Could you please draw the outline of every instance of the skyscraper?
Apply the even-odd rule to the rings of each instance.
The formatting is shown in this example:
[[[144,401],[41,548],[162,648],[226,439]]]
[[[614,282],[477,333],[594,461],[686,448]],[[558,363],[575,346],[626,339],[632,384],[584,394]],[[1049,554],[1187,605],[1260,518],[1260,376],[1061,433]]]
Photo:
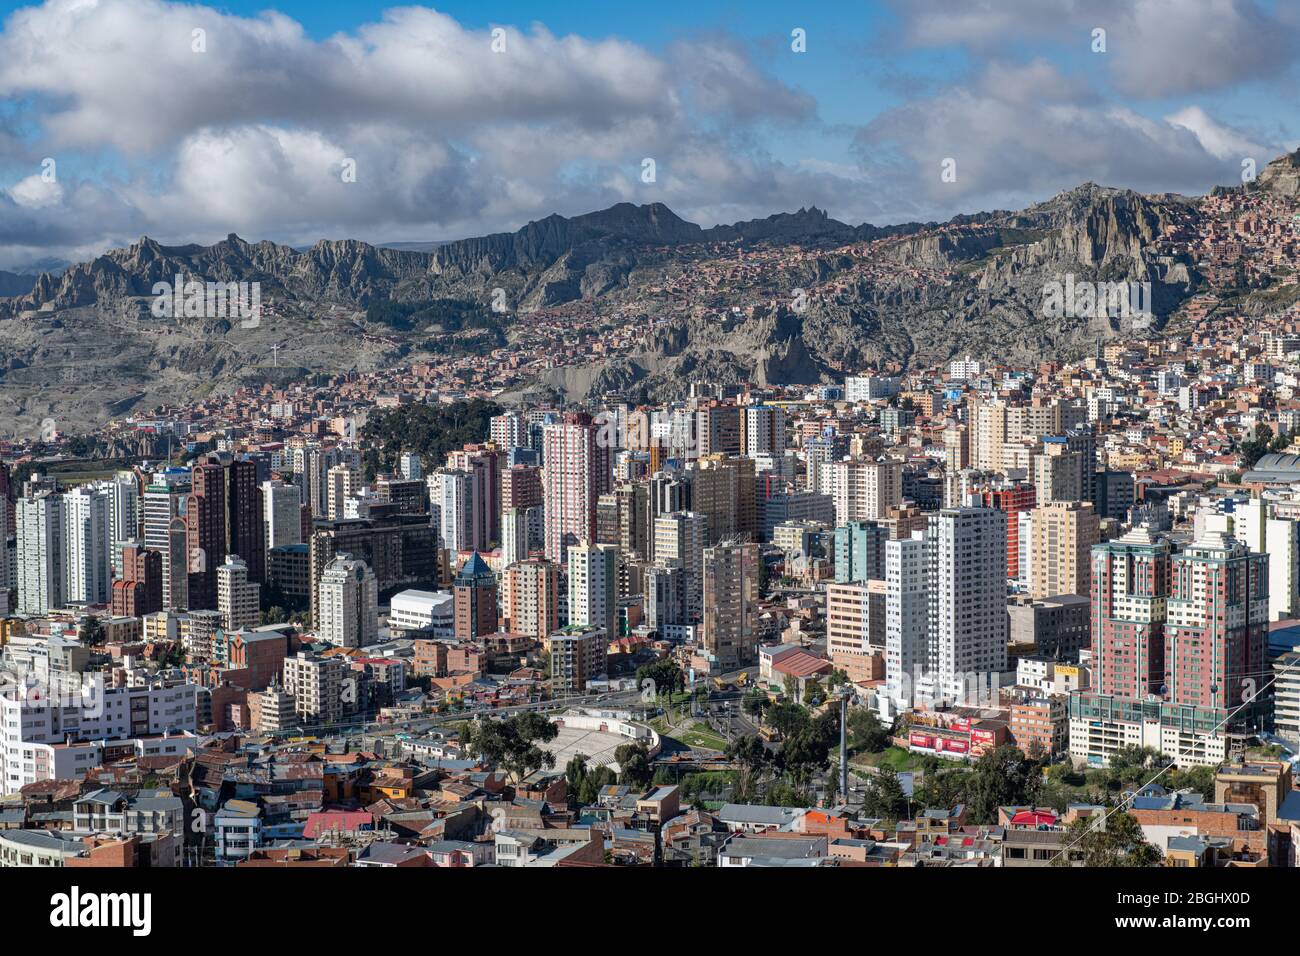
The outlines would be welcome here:
[[[544,429],[544,493],[545,555],[553,561],[564,562],[569,547],[582,541],[595,539],[596,502],[599,494],[597,430],[588,414],[568,413],[562,422],[546,425]]]
[[[376,577],[364,560],[355,559],[351,554],[339,553],[326,567],[320,578],[318,597],[319,619],[318,633],[321,639],[341,647],[357,647],[375,643],[377,639],[378,621],[378,589]]]
[[[187,497],[191,488],[189,469],[169,468],[156,473],[145,489],[142,505],[143,515],[142,527],[144,546],[159,553],[162,564],[162,580],[164,607],[184,607],[188,562],[184,555],[184,514]],[[181,540],[179,549],[175,548],[173,521],[181,519]],[[174,566],[178,570],[177,579],[173,581],[172,570]],[[178,550],[182,558],[175,560],[173,552]]]
[[[118,579],[113,582],[111,606],[112,613],[116,616],[140,617],[163,610],[162,557],[158,552],[145,548],[138,542],[126,542],[122,549],[122,568]]]
[[[979,491],[980,501],[984,506],[998,509],[1007,515],[1007,538],[1006,575],[1008,579],[1019,579],[1024,573],[1020,566],[1019,514],[1034,509],[1036,502],[1036,490],[1034,484],[1027,482],[1008,482],[1005,486]],[[953,506],[961,506],[960,501]]]
[[[111,481],[104,482],[102,486],[109,498],[109,539],[113,557],[112,563],[115,571],[120,570],[120,547],[122,542],[134,540],[140,535],[141,501],[138,482],[133,472],[118,473]]]
[[[505,511],[502,517],[502,565],[507,566],[527,558],[534,547],[540,545],[542,529],[542,512],[541,505],[525,508],[512,508]]]
[[[699,408],[697,415],[697,455],[702,456],[714,454],[737,455],[742,452],[741,435],[741,410],[737,405],[712,402]]]
[[[748,458],[756,458],[762,455],[780,457],[785,451],[785,414],[783,408],[767,405],[746,406],[741,422],[743,432],[742,439],[743,455]]]
[[[498,592],[496,576],[476,550],[458,572],[453,583],[454,635],[458,641],[470,641],[497,631],[498,615]]]
[[[505,452],[494,443],[480,444],[469,444],[448,454],[448,467],[467,472],[470,476],[469,548],[486,551],[501,541],[502,482]]]
[[[711,455],[692,461],[686,473],[690,483],[690,510],[707,518],[708,544],[716,544],[726,540],[755,540],[758,531],[757,494],[754,459]]]
[[[715,669],[725,671],[754,663],[757,652],[757,607],[760,554],[758,544],[726,542],[703,550],[703,607],[701,629],[701,647]]]
[[[674,512],[656,518],[654,525],[654,545],[653,558],[656,563],[679,566],[684,570],[687,601],[687,612],[691,622],[700,620],[703,602],[703,552],[708,539],[707,520],[704,515],[693,512]]]
[[[64,604],[66,575],[64,546],[65,534],[62,496],[46,491],[31,497],[25,496],[17,500],[16,535],[16,557],[17,609],[20,613],[41,614]]]
[[[1071,502],[1050,502],[1033,510],[1031,551],[1030,592],[1035,599],[1065,594],[1088,594],[1091,581],[1091,551],[1100,540],[1100,524],[1091,503]]]
[[[912,538],[886,541],[886,678],[889,698],[900,709],[913,706],[916,699],[916,689],[926,671],[928,660],[928,610],[926,588],[926,552],[924,534],[918,531]]]
[[[266,532],[264,550],[291,544],[298,544],[303,542],[301,509],[302,504],[299,487],[273,479],[262,484],[262,492]]]
[[[672,637],[677,635],[677,629],[684,627],[692,622],[689,608],[686,570],[675,563],[665,562],[650,565],[645,568],[643,583],[643,598],[646,624],[659,633],[661,637]]]
[[[1248,712],[1260,711],[1268,698],[1256,694],[1269,680],[1270,662],[1267,649],[1269,584],[1267,555],[1252,553],[1245,544],[1219,531],[1208,530],[1171,558],[1165,641],[1166,698],[1173,704],[1230,711],[1245,702]]]
[[[326,507],[325,516],[332,520],[343,520],[347,515],[347,503],[350,498],[359,493],[362,485],[362,473],[350,464],[336,464],[328,470],[325,477],[326,489]]]
[[[107,489],[91,486],[81,486],[71,490],[63,496],[65,546],[64,559],[66,582],[64,598],[69,602],[89,604],[108,604],[110,600],[112,539],[110,515],[111,498]]]
[[[188,558],[188,608],[193,609],[216,609],[216,569],[225,558],[227,500],[225,482],[225,471],[219,463],[210,459],[196,464],[191,471],[192,488],[185,505],[186,546]]]
[[[988,688],[992,674],[1000,674],[1007,667],[1007,639],[1006,584],[1003,575],[989,573],[989,568],[1002,568],[1006,554],[1006,515],[996,509],[964,507],[943,510],[931,517],[925,533],[928,666],[939,698],[950,701],[969,701],[974,690]]]
[[[568,597],[569,625],[602,628],[607,635],[618,636],[618,550],[616,546],[597,544],[585,541],[568,549]]]
[[[1148,527],[1138,526],[1120,538],[1094,547],[1092,554],[1092,685],[1099,694],[1141,700],[1150,695],[1162,695],[1165,688],[1165,636],[1171,548],[1167,539],[1153,535]]]
[[[872,522],[861,522],[853,521],[836,528],[834,534],[834,561],[835,581],[839,583],[861,582],[884,579],[885,557],[884,548],[889,535],[885,528]]]
[[[225,561],[217,570],[217,611],[221,616],[223,629],[234,630],[256,627],[260,622],[259,600],[260,594],[260,585],[249,580],[248,564],[237,555],[228,555]]]
[[[1246,544],[1250,551],[1267,555],[1269,567],[1270,620],[1290,619],[1300,615],[1300,522],[1292,515],[1282,516],[1276,502],[1260,498],[1254,498],[1247,502],[1237,505],[1233,525],[1234,536]],[[1294,504],[1288,503],[1293,512]]]
[[[849,459],[832,463],[836,521],[841,524],[853,521],[879,520],[887,517],[890,509],[901,505],[903,464],[902,460],[888,459],[876,461]]]
[[[225,481],[227,497],[226,534],[224,553],[240,555],[247,567],[249,581],[260,583],[265,582],[265,539],[264,502],[257,478],[257,465],[253,460],[237,459],[225,465],[226,476]]]
[[[512,565],[505,570],[502,589],[504,629],[540,641],[545,641],[558,626],[559,570],[556,564],[545,558],[532,558]]]
[[[402,478],[408,480],[418,480],[423,478],[423,467],[419,455],[413,452],[403,452],[399,460],[399,472]]]
[[[426,480],[429,495],[431,519],[438,527],[443,546],[454,554],[461,551],[475,549],[473,533],[473,477],[469,471],[441,468],[429,474]],[[486,547],[485,541],[476,547]]]

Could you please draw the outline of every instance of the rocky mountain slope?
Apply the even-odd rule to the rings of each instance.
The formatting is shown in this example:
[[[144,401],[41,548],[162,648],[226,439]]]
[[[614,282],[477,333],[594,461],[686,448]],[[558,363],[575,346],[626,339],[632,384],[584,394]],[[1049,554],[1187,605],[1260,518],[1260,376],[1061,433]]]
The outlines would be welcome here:
[[[1196,224],[1200,201],[1171,195],[1150,196],[1088,183],[1023,210],[958,217],[947,223],[849,226],[814,208],[704,230],[660,204],[625,205],[570,218],[553,215],[508,232],[440,244],[424,250],[378,247],[354,240],[322,241],[305,250],[231,236],[213,245],[164,246],[149,238],[33,281],[0,287],[0,372],[0,434],[48,417],[92,425],[108,418],[248,382],[289,380],[306,372],[377,368],[422,356],[429,328],[398,329],[366,319],[366,307],[387,301],[481,303],[504,297],[506,341],[517,342],[514,317],[559,309],[575,326],[598,325],[613,316],[654,327],[635,350],[603,359],[573,359],[540,375],[534,389],[572,398],[617,391],[631,397],[673,397],[692,380],[812,383],[841,377],[845,371],[888,360],[915,367],[966,354],[1030,362],[1046,356],[1072,356],[1094,347],[1097,339],[1160,326],[1202,283],[1192,262],[1161,247],[1161,236],[1171,228]],[[156,283],[173,283],[178,275],[214,283],[257,282],[264,308],[261,322],[249,324],[230,317],[159,318],[152,313]],[[1151,317],[1053,315],[1044,309],[1044,289],[1067,276],[1075,282],[1151,283]],[[1300,153],[1271,162],[1253,187],[1294,197],[1300,180]]]

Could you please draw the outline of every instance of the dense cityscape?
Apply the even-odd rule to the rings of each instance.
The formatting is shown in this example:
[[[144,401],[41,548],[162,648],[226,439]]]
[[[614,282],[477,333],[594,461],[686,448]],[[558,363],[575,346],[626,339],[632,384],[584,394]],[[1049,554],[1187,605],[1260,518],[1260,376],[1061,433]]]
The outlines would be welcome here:
[[[498,407],[492,386],[450,391],[430,368],[238,394],[114,425],[164,437],[173,455],[114,470],[68,453],[63,435],[7,452],[1,500],[10,537],[3,567],[14,602],[4,619],[3,864],[154,866],[766,866],[1294,866],[1300,816],[1291,763],[1300,742],[1300,477],[1299,314],[1289,310],[1247,324],[1217,308],[1176,335],[1100,342],[1088,359],[1019,368],[967,359],[902,374],[868,368],[816,388],[689,383],[689,396],[662,406]],[[1264,227],[1249,209],[1223,243],[1291,263],[1295,232]]]
[[[1300,73],[1300,9],[1279,0],[873,0],[862,4],[470,3],[417,6],[145,0],[0,0],[0,858],[7,928],[185,940],[212,917],[270,944],[373,945],[379,933],[490,927],[538,909],[539,895],[442,893],[550,869],[593,939],[622,939],[633,911],[659,929],[712,929],[781,899],[817,899],[833,938],[898,917],[895,899],[1054,943],[1060,933],[1295,931],[1283,871],[1300,867],[1300,142],[1289,101]],[[754,871],[750,898],[718,896],[718,869]]]

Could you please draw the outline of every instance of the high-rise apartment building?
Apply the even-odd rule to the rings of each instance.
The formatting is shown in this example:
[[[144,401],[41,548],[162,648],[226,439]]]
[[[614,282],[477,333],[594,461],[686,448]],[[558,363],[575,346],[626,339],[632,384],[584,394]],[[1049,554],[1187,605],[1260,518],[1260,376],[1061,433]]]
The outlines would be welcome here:
[[[741,409],[737,405],[712,402],[700,407],[697,412],[697,455],[702,456],[715,454],[730,455],[738,455],[742,452],[741,435]]]
[[[852,521],[835,528],[833,550],[835,582],[840,583],[859,582],[884,579],[885,559],[885,544],[889,537],[887,529],[873,522]]]
[[[690,510],[707,518],[708,544],[716,544],[726,540],[756,540],[758,531],[757,496],[754,460],[749,458],[708,455],[691,462],[688,469]],[[661,480],[657,489],[661,493],[667,492],[667,487]]]
[[[703,554],[708,538],[707,518],[703,515],[693,512],[675,512],[657,517],[654,523],[654,541],[653,558],[656,563],[680,566],[685,573],[685,585],[687,597],[687,612],[691,621],[698,621],[702,612]]]
[[[158,552],[145,548],[138,542],[125,542],[122,548],[122,567],[120,577],[113,582],[111,600],[111,611],[114,616],[141,617],[163,610],[162,557]]]
[[[1062,502],[1056,501],[1034,508],[1031,529],[1031,547],[1030,593],[1033,598],[1044,598],[1067,594],[1088,594],[1091,586],[1091,551],[1100,539],[1100,523],[1091,503],[1074,501]]]
[[[473,526],[473,482],[471,472],[441,467],[428,475],[426,479],[430,505],[431,520],[439,530],[443,546],[453,554],[474,548]],[[479,546],[487,546],[485,541]]]
[[[225,481],[225,471],[219,462],[209,459],[196,464],[191,470],[191,491],[186,500],[184,517],[186,532],[188,609],[216,609],[216,569],[225,558],[227,499]]]
[[[1171,558],[1169,595],[1167,605],[1165,668],[1167,679],[1166,698],[1173,704],[1229,711],[1244,703],[1249,705],[1240,717],[1244,723],[1259,714],[1267,699],[1257,691],[1268,682],[1270,666],[1268,654],[1269,575],[1267,555],[1251,553],[1246,545],[1221,532],[1208,530]]]
[[[258,481],[256,462],[245,459],[236,459],[225,464],[225,483],[227,498],[227,508],[225,524],[226,534],[223,553],[240,555],[248,568],[248,580],[259,584],[265,581],[266,574],[264,501]]]
[[[298,486],[275,480],[262,483],[262,495],[266,527],[265,550],[288,545],[303,543],[301,494]]]
[[[928,669],[933,677],[935,690],[940,699],[951,701],[969,700],[973,691],[988,688],[992,675],[1006,671],[1008,622],[1006,608],[1006,584],[1003,576],[988,573],[991,567],[1002,567],[1006,553],[1006,516],[997,509],[970,507],[944,509],[931,517],[925,535],[926,565]]]
[[[504,630],[544,642],[558,627],[559,567],[546,558],[532,558],[510,565],[503,574],[502,594]]]
[[[1009,482],[1003,487],[979,491],[979,502],[984,506],[998,509],[1007,515],[1007,538],[1006,575],[1008,579],[1019,579],[1022,575],[1020,556],[1021,549],[1018,518],[1021,513],[1033,510],[1036,503],[1036,490],[1033,484],[1026,482]]]
[[[1137,700],[1163,695],[1165,688],[1165,639],[1171,548],[1167,539],[1153,534],[1148,527],[1138,526],[1122,537],[1094,547],[1092,557],[1092,686],[1101,694]]]
[[[616,546],[583,542],[568,549],[568,625],[603,629],[606,635],[617,635],[619,626],[618,585],[619,552]]]
[[[902,479],[904,463],[900,460],[884,459],[877,461],[858,459],[846,459],[834,463],[835,518],[838,525],[854,521],[872,521],[886,518],[891,508],[896,508],[902,504]]]
[[[826,625],[827,653],[834,662],[837,654],[865,655],[870,653],[885,654],[886,647],[887,581],[881,579],[868,581],[828,584],[826,592]]]
[[[453,582],[454,636],[459,641],[470,641],[497,632],[498,614],[498,590],[496,576],[476,550],[460,569]]]
[[[162,580],[164,607],[180,609],[186,607],[188,563],[185,547],[184,516],[186,504],[191,487],[190,470],[182,468],[169,468],[155,473],[145,489],[142,502],[143,517],[142,522],[143,544],[160,555],[162,566]],[[173,576],[173,567],[177,573]]]
[[[222,620],[222,627],[228,630],[238,630],[256,627],[260,622],[260,584],[249,580],[247,563],[238,555],[228,555],[225,561],[217,570],[217,610]]]
[[[25,496],[17,500],[16,533],[16,565],[17,609],[20,613],[41,614],[65,604],[65,532],[62,496],[47,491],[30,498]]]
[[[553,561],[564,562],[569,547],[582,541],[595,539],[596,503],[602,491],[599,475],[601,456],[597,447],[597,429],[589,415],[569,412],[562,422],[545,425],[543,436],[544,554]]]
[[[347,502],[360,492],[363,482],[362,472],[350,464],[338,464],[329,468],[325,476],[326,490],[326,508],[324,516],[332,520],[341,520],[348,516]]]
[[[756,543],[723,543],[704,549],[702,566],[703,584],[703,605],[700,637],[702,650],[710,660],[711,667],[723,672],[755,662],[757,654],[757,608],[760,553]]]
[[[553,633],[549,637],[552,685],[552,695],[558,698],[585,693],[590,681],[604,673],[606,669],[608,638],[603,628],[572,625]]]
[[[345,553],[339,553],[326,567],[320,578],[318,592],[319,624],[317,628],[320,639],[339,646],[351,648],[376,643],[378,639],[378,585],[374,572],[365,562]]]
[[[764,405],[745,406],[741,420],[743,455],[748,458],[756,458],[762,455],[778,457],[783,454],[786,446],[785,437],[785,411],[777,406]]]
[[[65,602],[86,604],[109,604],[112,576],[111,567],[112,541],[110,496],[106,489],[93,486],[82,486],[72,489],[63,495],[64,534]]]
[[[885,549],[886,613],[885,642],[887,693],[890,701],[899,709],[912,707],[917,697],[917,689],[926,672],[928,661],[928,640],[926,576],[927,566],[924,534],[918,531],[912,537],[887,541]]]
[[[1233,524],[1233,534],[1247,546],[1251,552],[1267,554],[1269,570],[1269,603],[1270,619],[1275,621],[1300,617],[1300,522],[1294,514],[1295,503],[1290,503],[1287,515],[1280,513],[1279,503],[1261,498],[1253,498],[1236,506]]]

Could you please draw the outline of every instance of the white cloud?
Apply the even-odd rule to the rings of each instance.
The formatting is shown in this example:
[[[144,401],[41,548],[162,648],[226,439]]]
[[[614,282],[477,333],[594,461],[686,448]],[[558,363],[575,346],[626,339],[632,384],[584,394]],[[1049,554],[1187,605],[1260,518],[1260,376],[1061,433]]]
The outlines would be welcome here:
[[[1236,129],[1212,115],[1210,107],[1183,104],[1161,120],[1108,100],[1085,71],[1065,72],[1046,57],[1020,62],[1027,38],[1074,43],[1098,9],[1109,26],[1108,75],[1118,84],[1154,91],[1190,84],[1177,67],[1151,77],[1170,56],[1213,57],[1222,38],[1191,36],[1177,24],[1162,28],[1163,0],[1104,0],[1085,15],[1073,0],[987,2],[918,0],[900,9],[901,28],[914,45],[961,44],[976,53],[971,74],[865,121],[853,141],[859,167],[789,147],[855,135],[821,127],[815,98],[771,76],[740,42],[722,33],[675,42],[659,53],[624,39],[553,35],[545,26],[504,27],[505,53],[493,53],[491,29],[468,29],[446,14],[420,7],[394,8],[352,31],[317,40],[284,14],[237,17],[209,7],[154,0],[48,0],[10,15],[0,34],[0,149],[19,179],[0,193],[0,266],[55,253],[69,258],[148,234],[165,242],[213,241],[229,232],[302,244],[324,236],[385,240],[452,238],[511,228],[552,213],[574,215],[621,201],[662,202],[704,226],[817,205],[850,222],[929,218],[1027,203],[1087,179],[1144,189],[1196,191],[1237,178],[1240,151],[1265,161],[1279,151],[1271,136]],[[1283,18],[1248,0],[1186,0],[1206,12],[1234,45],[1261,51],[1254,64],[1227,50],[1203,75],[1220,84],[1285,67],[1288,38],[1251,44]],[[59,159],[57,186],[30,175],[42,155]],[[958,160],[957,183],[940,182],[940,160]],[[657,161],[656,183],[639,178],[644,157]],[[343,161],[356,160],[356,182],[341,179]],[[195,29],[205,30],[205,52],[193,52]],[[787,147],[781,160],[766,150],[775,143]]]
[[[56,180],[48,178],[38,173],[29,176],[21,180],[7,191],[16,204],[27,209],[39,209],[55,205],[63,200],[63,190]]]
[[[1170,124],[1193,131],[1205,151],[1219,159],[1231,162],[1254,156],[1262,164],[1273,157],[1278,149],[1263,145],[1245,133],[1216,121],[1202,107],[1193,105],[1164,117]]]
[[[1201,192],[1214,183],[1230,183],[1237,176],[1241,145],[1250,143],[1255,155],[1272,159],[1283,147],[1253,143],[1246,134],[1213,120],[1202,110],[1185,110],[1167,119],[1154,119],[1074,87],[1053,69],[1039,62],[1016,68],[995,63],[969,82],[885,112],[859,131],[856,144],[867,170],[892,183],[901,197],[913,199],[912,206],[900,205],[898,212],[929,217],[955,209],[1017,208],[1087,180],[1146,191]],[[956,160],[956,181],[943,181],[941,163],[949,158]],[[1047,91],[1043,97],[1026,97],[1024,90],[1032,85]]]
[[[493,52],[491,30],[469,30],[445,14],[419,7],[394,8],[351,32],[313,41],[294,20],[273,12],[250,18],[162,0],[50,0],[12,14],[0,35],[0,101],[41,103],[25,115],[35,147],[55,156],[106,157],[124,176],[99,188],[114,198],[112,220],[81,220],[81,229],[99,229],[107,240],[140,223],[161,240],[202,241],[231,232],[296,242],[345,233],[375,240],[444,237],[508,228],[553,212],[576,214],[616,200],[663,201],[689,216],[720,196],[765,216],[773,175],[799,190],[800,179],[823,183],[754,153],[749,128],[759,124],[801,124],[815,118],[815,101],[765,74],[739,44],[725,37],[673,44],[662,56],[628,41],[552,35],[543,25],[504,29],[505,52]],[[53,237],[70,231],[71,195],[42,206],[40,234]],[[655,156],[662,176],[653,189],[640,182],[640,161]],[[12,211],[0,234],[36,225]],[[344,158],[356,160],[356,182],[344,183],[339,176]],[[194,52],[193,30],[203,30],[204,52]],[[13,196],[12,206],[30,205],[30,190]]]
[[[1253,0],[1069,0],[893,0],[903,41],[915,47],[961,46],[980,54],[1012,51],[1029,40],[1051,44],[1063,51],[1091,52],[1093,29],[1105,30],[1106,49],[1100,62],[1118,89],[1129,97],[1154,99],[1223,89],[1247,82],[1277,78],[1293,70],[1300,55],[1300,12],[1291,3],[1266,4]]]

